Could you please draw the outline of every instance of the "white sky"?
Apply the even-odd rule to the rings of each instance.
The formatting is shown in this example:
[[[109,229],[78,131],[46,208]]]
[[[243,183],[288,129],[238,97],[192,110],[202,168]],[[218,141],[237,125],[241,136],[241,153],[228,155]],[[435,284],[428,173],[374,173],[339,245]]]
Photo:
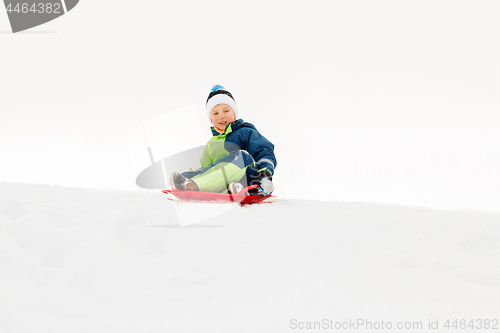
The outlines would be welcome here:
[[[389,202],[452,209],[499,211],[500,191],[500,115],[500,26],[498,1],[432,1],[407,2],[395,1],[273,1],[236,2],[232,1],[150,2],[115,1],[97,2],[82,0],[73,11],[54,21],[20,34],[8,34],[10,28],[6,13],[0,11],[0,115],[1,180],[79,186],[131,188],[136,176],[129,168],[128,137],[143,122],[166,112],[194,104],[201,110],[212,84],[222,84],[232,92],[238,103],[241,117],[251,122],[276,145],[278,164],[275,177],[278,196],[345,201]],[[170,125],[186,129],[186,136],[194,119],[186,119],[185,123]]]

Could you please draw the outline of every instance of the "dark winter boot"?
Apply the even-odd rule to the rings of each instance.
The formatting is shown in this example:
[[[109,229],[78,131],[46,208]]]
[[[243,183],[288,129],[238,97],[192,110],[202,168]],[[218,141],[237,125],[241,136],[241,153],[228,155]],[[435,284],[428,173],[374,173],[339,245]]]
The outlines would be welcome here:
[[[196,183],[192,180],[188,178],[177,172],[173,172],[171,175],[170,180],[170,184],[173,190],[178,190],[195,191],[199,191],[199,189]]]
[[[193,180],[189,179],[188,179],[186,183],[185,185],[184,183],[184,188],[182,188],[186,191],[199,191],[199,189],[197,185]]]
[[[228,189],[231,194],[236,194],[242,191],[244,187],[243,186],[241,183],[237,182],[233,182],[229,184]]]

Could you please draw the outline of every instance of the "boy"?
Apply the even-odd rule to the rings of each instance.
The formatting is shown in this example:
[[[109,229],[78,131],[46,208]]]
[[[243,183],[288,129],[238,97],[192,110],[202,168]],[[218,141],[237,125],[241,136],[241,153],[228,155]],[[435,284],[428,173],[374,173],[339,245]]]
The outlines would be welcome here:
[[[258,188],[248,191],[247,195],[267,196],[274,190],[272,179],[277,162],[274,152],[274,145],[258,132],[254,125],[237,118],[238,114],[238,109],[232,94],[220,85],[214,85],[211,90],[206,103],[207,114],[213,126],[212,130],[213,136],[208,142],[200,159],[201,168],[195,171],[189,171],[181,174],[176,172],[172,173],[170,183],[174,190],[203,191],[236,194],[249,185],[259,184]]]

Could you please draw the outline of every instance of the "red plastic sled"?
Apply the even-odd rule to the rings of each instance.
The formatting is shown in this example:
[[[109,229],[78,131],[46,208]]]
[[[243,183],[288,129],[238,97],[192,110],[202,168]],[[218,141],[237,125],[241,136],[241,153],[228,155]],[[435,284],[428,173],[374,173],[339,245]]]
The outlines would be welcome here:
[[[249,190],[258,187],[258,185],[253,185],[247,187],[237,194],[229,194],[208,192],[190,191],[168,190],[161,191],[164,193],[170,194],[182,201],[197,202],[209,202],[222,203],[235,202],[241,205],[248,204],[254,204],[259,203],[273,196],[272,195],[264,196],[266,197],[256,196],[250,196],[239,193],[245,193]]]

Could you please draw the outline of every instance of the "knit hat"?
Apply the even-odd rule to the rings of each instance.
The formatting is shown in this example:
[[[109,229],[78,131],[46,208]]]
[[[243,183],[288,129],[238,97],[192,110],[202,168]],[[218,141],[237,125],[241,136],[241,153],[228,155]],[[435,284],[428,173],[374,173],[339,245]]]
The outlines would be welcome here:
[[[238,109],[234,98],[231,93],[226,90],[223,86],[219,85],[214,85],[212,88],[210,93],[207,99],[206,106],[207,113],[209,120],[211,120],[210,115],[212,110],[216,105],[221,104],[225,104],[229,105],[234,112],[236,120],[238,117]]]

